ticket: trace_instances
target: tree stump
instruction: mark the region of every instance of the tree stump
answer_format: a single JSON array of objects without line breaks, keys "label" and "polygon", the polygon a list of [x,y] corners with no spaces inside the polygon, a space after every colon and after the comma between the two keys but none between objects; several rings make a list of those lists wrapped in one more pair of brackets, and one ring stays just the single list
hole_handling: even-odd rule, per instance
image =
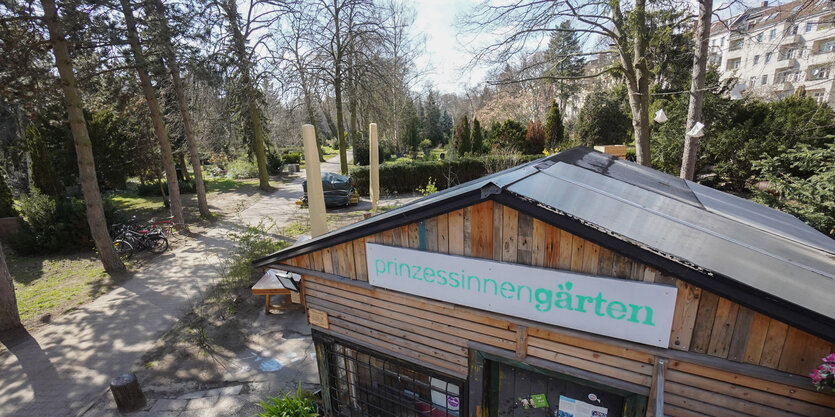
[{"label": "tree stump", "polygon": [[140,388],[135,374],[123,374],[112,379],[110,384],[110,388],[119,411],[122,412],[134,411],[144,406],[146,401],[145,397]]}]

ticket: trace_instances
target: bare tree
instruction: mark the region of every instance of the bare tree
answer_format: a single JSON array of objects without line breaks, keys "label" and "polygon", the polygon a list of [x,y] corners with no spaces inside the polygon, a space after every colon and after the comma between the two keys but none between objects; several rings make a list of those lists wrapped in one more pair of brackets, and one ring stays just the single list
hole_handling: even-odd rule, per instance
[{"label": "bare tree", "polygon": [[54,0],[41,0],[44,14],[43,20],[48,29],[56,65],[61,81],[61,87],[64,94],[72,134],[74,141],[79,169],[79,176],[86,207],[87,218],[91,233],[105,270],[112,273],[125,270],[124,264],[116,253],[108,231],[96,174],[91,144],[83,112],[81,95],[78,89],[73,69],[73,63],[68,50],[63,28]]},{"label": "bare tree", "polygon": [[[693,63],[692,78],[686,130],[688,133],[697,122],[701,122],[701,117],[704,98],[704,92],[711,23],[713,0],[699,0],[699,19],[696,40],[696,45]],[[689,180],[694,180],[699,141],[699,137],[685,134],[685,142],[680,177]]]},{"label": "bare tree", "polygon": [[[593,73],[574,77],[561,77],[544,74],[533,79],[571,79],[592,78],[611,73],[621,74],[628,90],[636,147],[637,161],[644,165],[650,165],[649,134],[649,88],[652,76],[647,54],[652,34],[649,29],[652,12],[648,9],[646,0],[627,2],[621,0],[605,1],[588,1],[568,0],[561,2],[524,0],[501,5],[483,3],[460,21],[463,36],[486,37],[492,38],[486,45],[477,49],[473,62],[507,62],[520,54],[528,54],[532,48],[541,49],[550,34],[566,30],[558,24],[566,19],[576,23],[571,30],[582,34],[583,40],[587,41],[593,37],[605,39],[611,50],[578,53],[585,55],[595,55],[608,52],[615,52],[619,58],[618,64]],[[544,61],[528,65],[554,65]],[[495,33],[503,33],[495,41]]]},{"label": "bare tree", "polygon": [[[211,218],[211,213],[208,207],[205,186],[203,179],[202,168],[192,125],[191,114],[186,97],[176,52],[172,41],[171,32],[166,16],[166,8],[161,0],[153,0],[152,7],[145,6],[150,15],[156,15],[159,26],[159,40],[165,63],[171,75],[173,86],[176,94],[178,106],[181,115],[190,158],[192,164],[199,210],[202,217]],[[187,172],[184,162],[183,171]]]},{"label": "bare tree", "polygon": [[187,232],[179,190],[179,183],[175,168],[168,134],[159,105],[154,88],[151,83],[146,59],[139,40],[136,23],[129,0],[120,0],[127,30],[127,37],[130,44],[136,69],[144,95],[148,105],[155,133],[160,146],[163,165],[166,175],[171,206],[171,211],[175,225],[179,231]]}]

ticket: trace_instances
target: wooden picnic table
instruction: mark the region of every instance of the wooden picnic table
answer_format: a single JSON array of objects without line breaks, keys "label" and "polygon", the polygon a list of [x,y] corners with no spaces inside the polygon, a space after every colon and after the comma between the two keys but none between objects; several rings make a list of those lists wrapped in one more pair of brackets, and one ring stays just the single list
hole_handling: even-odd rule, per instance
[{"label": "wooden picnic table", "polygon": [[251,289],[253,295],[265,295],[265,314],[271,314],[271,308],[283,308],[286,306],[271,306],[271,295],[283,295],[288,296],[285,300],[284,304],[286,305],[291,295],[292,291],[284,287],[275,275],[274,270],[268,270]]}]

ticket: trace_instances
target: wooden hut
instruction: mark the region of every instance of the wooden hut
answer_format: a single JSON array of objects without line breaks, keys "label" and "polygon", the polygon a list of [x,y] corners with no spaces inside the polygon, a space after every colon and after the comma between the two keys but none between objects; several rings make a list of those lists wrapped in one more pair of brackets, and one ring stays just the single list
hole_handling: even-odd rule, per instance
[{"label": "wooden hut", "polygon": [[253,264],[302,274],[301,294],[313,332],[327,415],[366,416],[776,416],[835,416],[835,395],[816,391],[807,376],[833,348],[835,335],[835,242],[787,214],[587,148],[576,148],[440,192],[259,259]]}]

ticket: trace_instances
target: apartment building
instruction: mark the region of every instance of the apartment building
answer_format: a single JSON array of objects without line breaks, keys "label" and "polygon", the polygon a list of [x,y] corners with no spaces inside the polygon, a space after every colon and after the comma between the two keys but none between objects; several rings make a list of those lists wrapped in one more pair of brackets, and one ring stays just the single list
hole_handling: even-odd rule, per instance
[{"label": "apartment building", "polygon": [[731,19],[714,22],[711,31],[709,61],[720,70],[723,79],[736,78],[744,87],[744,92],[766,99],[779,99],[792,94],[800,87],[805,88],[807,95],[822,103],[835,107],[835,75],[833,67],[835,63],[835,0],[799,0],[771,7],[766,0],[758,7],[749,8]]}]

